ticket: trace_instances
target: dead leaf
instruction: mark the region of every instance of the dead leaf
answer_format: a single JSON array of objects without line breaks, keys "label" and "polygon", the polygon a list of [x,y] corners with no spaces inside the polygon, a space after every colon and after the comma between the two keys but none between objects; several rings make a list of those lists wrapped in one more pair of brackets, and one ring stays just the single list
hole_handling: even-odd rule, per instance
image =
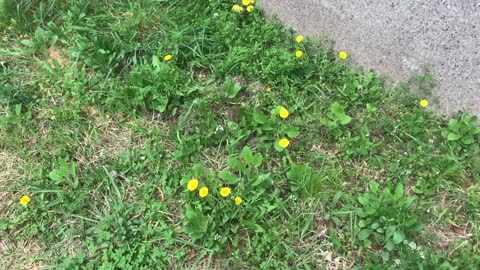
[{"label": "dead leaf", "polygon": [[465,233],[464,229],[459,226],[455,223],[452,221],[450,220],[448,221],[449,223],[452,227],[453,231],[460,235],[465,235]]}]

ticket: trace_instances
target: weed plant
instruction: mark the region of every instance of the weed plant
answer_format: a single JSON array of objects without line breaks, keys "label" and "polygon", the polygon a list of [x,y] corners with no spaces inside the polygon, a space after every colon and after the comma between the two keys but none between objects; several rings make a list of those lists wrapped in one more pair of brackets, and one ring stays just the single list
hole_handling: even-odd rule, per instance
[{"label": "weed plant", "polygon": [[468,112],[446,117],[430,111],[428,101],[434,98],[426,94],[433,81],[416,79],[423,91],[411,93],[408,84],[390,90],[374,72],[349,67],[349,52],[340,52],[264,18],[260,6],[252,0],[100,1],[2,0],[0,11],[0,162],[1,169],[0,263],[7,268],[22,269],[40,266],[53,269],[448,269],[480,269],[479,244],[480,127]]}]

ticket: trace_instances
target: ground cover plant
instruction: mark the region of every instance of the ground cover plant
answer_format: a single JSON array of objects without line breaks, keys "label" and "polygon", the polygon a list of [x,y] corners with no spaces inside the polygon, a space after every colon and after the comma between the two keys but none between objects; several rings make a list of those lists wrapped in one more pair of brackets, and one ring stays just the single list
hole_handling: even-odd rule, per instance
[{"label": "ground cover plant", "polygon": [[421,269],[480,269],[479,243],[480,197],[480,131],[476,117],[465,112],[445,118],[431,111],[428,76],[390,88],[372,71],[350,68],[348,52],[336,52],[326,42],[304,38],[274,21],[266,21],[256,1],[197,0],[87,1],[32,0],[16,1],[2,0],[0,11],[0,263],[7,269]]}]

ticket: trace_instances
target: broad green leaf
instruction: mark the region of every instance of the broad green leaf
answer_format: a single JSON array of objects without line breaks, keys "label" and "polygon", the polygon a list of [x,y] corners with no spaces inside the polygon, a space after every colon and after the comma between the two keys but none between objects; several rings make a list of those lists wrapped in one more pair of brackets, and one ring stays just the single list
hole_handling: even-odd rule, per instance
[{"label": "broad green leaf", "polygon": [[359,198],[358,196],[358,201],[363,205],[365,206],[368,205],[369,200],[365,197],[364,196],[360,196]]},{"label": "broad green leaf", "polygon": [[241,89],[241,85],[237,84],[232,81],[231,77],[228,77],[225,81],[224,86],[226,89],[228,99],[229,98],[233,98],[238,94]]},{"label": "broad green leaf", "polygon": [[165,112],[168,104],[168,97],[164,96],[159,96],[161,97],[157,97],[155,100],[156,105],[155,105],[154,109],[159,111],[160,112]]},{"label": "broad green leaf", "polygon": [[372,233],[372,230],[368,229],[363,229],[363,231],[362,229],[358,235],[358,240],[362,241],[367,239]]},{"label": "broad green leaf", "polygon": [[297,165],[298,164],[293,164],[290,169],[287,173],[287,178],[290,180],[296,181],[300,181],[306,177],[310,176],[311,174],[311,168],[309,165],[305,164]]},{"label": "broad green leaf", "polygon": [[253,117],[254,121],[260,124],[262,124],[266,123],[267,119],[267,117],[260,111],[255,109],[253,112]]},{"label": "broad green leaf", "polygon": [[341,115],[343,116],[339,116],[338,119],[340,123],[340,124],[345,125],[351,122],[352,118],[351,117],[346,115]]},{"label": "broad green leaf", "polygon": [[330,107],[331,113],[332,111],[335,115],[340,116],[345,114],[344,111],[344,107],[339,104],[338,102],[334,102],[334,103],[330,105],[332,106]]},{"label": "broad green leaf", "polygon": [[456,119],[450,119],[448,124],[449,128],[453,130],[457,128],[458,122]]},{"label": "broad green leaf", "polygon": [[402,231],[396,230],[393,235],[393,240],[394,244],[398,244],[402,242],[405,238],[405,234]]},{"label": "broad green leaf", "polygon": [[335,206],[341,197],[343,193],[341,192],[343,191],[337,191],[332,200],[331,207],[335,207]]},{"label": "broad green leaf", "polygon": [[476,141],[471,137],[466,138],[462,139],[462,141],[465,145],[469,145],[474,143]]},{"label": "broad green leaf", "polygon": [[408,208],[410,207],[413,202],[413,201],[417,198],[413,196],[411,197],[407,197],[405,201],[405,207]]},{"label": "broad green leaf", "polygon": [[53,169],[49,174],[50,179],[54,180],[57,184],[61,182],[67,175],[64,169]]},{"label": "broad green leaf", "polygon": [[263,157],[262,156],[260,153],[258,153],[254,155],[252,159],[252,165],[256,168],[260,167],[263,161]]},{"label": "broad green leaf", "polygon": [[249,184],[252,186],[256,186],[260,185],[263,181],[263,179],[259,178],[257,178]]},{"label": "broad green leaf", "polygon": [[407,231],[412,232],[417,232],[423,230],[425,227],[425,225],[419,222],[416,222],[416,223],[408,228]]},{"label": "broad green leaf", "polygon": [[287,136],[291,138],[294,138],[298,136],[299,134],[300,133],[298,128],[290,127],[287,131]]},{"label": "broad green leaf", "polygon": [[284,152],[282,151],[286,150],[279,145],[279,140],[278,140],[274,142],[274,149],[278,152]]},{"label": "broad green leaf", "polygon": [[241,155],[244,160],[247,164],[252,164],[253,162],[253,153],[251,149],[247,146],[245,146],[242,150]]},{"label": "broad green leaf", "polygon": [[[260,174],[254,181],[249,184],[252,186],[257,186],[261,184],[264,184],[269,185],[271,181],[270,179],[269,181],[270,175],[270,173],[266,174]],[[264,186],[266,185],[261,185]]]},{"label": "broad green leaf", "polygon": [[201,210],[193,208],[189,205],[187,205],[187,208],[185,214],[184,224],[186,224],[181,228],[183,229],[185,233],[189,234],[190,237],[195,240],[201,238],[202,234],[206,232],[208,227],[208,218],[204,216]]},{"label": "broad green leaf", "polygon": [[383,262],[388,262],[390,257],[390,253],[386,251],[380,253],[382,258]]},{"label": "broad green leaf", "polygon": [[235,175],[232,173],[228,171],[221,171],[218,173],[218,177],[223,180],[227,183],[231,185],[238,183],[240,179]]},{"label": "broad green leaf", "polygon": [[35,47],[35,43],[29,40],[22,40],[21,43],[22,44],[26,46],[31,48]]},{"label": "broad green leaf", "polygon": [[230,157],[227,161],[227,163],[230,167],[231,168],[238,171],[244,172],[246,170],[245,166],[238,158],[234,157]]},{"label": "broad green leaf", "polygon": [[392,237],[395,232],[397,228],[395,225],[391,225],[387,227],[386,232],[386,237],[388,238]]},{"label": "broad green leaf", "polygon": [[379,184],[375,181],[371,180],[373,181],[370,181],[369,185],[370,189],[371,192],[375,194],[377,193],[379,186]]},{"label": "broad green leaf", "polygon": [[256,224],[255,225],[256,229],[255,227],[255,232],[259,233],[263,233],[265,231],[260,225]]},{"label": "broad green leaf", "polygon": [[370,104],[367,104],[366,109],[367,107],[367,112],[370,113],[376,112],[378,109],[378,108]]},{"label": "broad green leaf", "polygon": [[367,215],[373,215],[377,210],[375,208],[371,207],[366,207],[364,210]]},{"label": "broad green leaf", "polygon": [[157,55],[153,55],[152,58],[152,65],[158,73],[161,70],[160,65],[161,62],[160,61]]},{"label": "broad green leaf", "polygon": [[402,184],[400,182],[395,188],[394,195],[395,199],[400,199],[404,194],[404,189]]},{"label": "broad green leaf", "polygon": [[359,208],[358,207],[355,211],[355,212],[359,217],[363,218],[367,217],[367,215],[363,209]]},{"label": "broad green leaf", "polygon": [[447,139],[450,141],[455,141],[459,139],[460,137],[460,135],[456,133],[451,132],[449,133],[448,134]]},{"label": "broad green leaf", "polygon": [[358,226],[361,228],[366,227],[368,224],[365,222],[367,221],[361,220],[358,222]]},{"label": "broad green leaf", "polygon": [[330,120],[326,118],[320,118],[320,123],[326,126],[329,126]]},{"label": "broad green leaf", "polygon": [[390,238],[386,240],[386,242],[385,246],[388,251],[393,251],[395,249],[395,245],[391,239]]},{"label": "broad green leaf", "polygon": [[408,228],[414,225],[414,223],[415,225],[417,221],[417,217],[416,216],[412,216],[412,217],[407,218],[405,222],[404,221],[404,225],[407,229]]},{"label": "broad green leaf", "polygon": [[37,28],[35,32],[35,40],[39,42],[43,42],[45,38],[45,36],[44,32],[41,28]]}]

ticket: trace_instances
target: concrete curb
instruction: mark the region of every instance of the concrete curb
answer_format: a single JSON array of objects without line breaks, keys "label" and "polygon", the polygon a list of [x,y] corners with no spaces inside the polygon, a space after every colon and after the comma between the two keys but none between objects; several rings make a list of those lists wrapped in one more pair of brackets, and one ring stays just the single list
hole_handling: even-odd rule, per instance
[{"label": "concrete curb", "polygon": [[264,0],[259,3],[265,11],[267,18],[277,14],[283,24],[306,36],[316,36],[323,33],[335,39],[335,49],[348,51],[352,58],[352,64],[364,66],[366,70],[373,69],[380,75],[387,75],[396,80],[403,80],[421,71],[425,64],[439,84],[432,92],[439,102],[434,108],[443,114],[451,114],[465,110],[480,116],[480,1],[470,0],[455,1],[451,0],[410,0],[406,1],[398,0],[373,1],[369,0],[350,1],[344,0],[283,0]]}]

